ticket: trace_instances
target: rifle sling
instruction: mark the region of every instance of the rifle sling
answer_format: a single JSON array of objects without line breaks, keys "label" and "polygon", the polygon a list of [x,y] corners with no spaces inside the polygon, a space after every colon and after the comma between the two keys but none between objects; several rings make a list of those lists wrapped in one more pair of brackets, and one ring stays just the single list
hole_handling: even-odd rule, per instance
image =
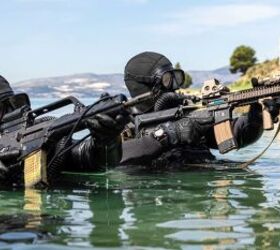
[{"label": "rifle sling", "polygon": [[[256,156],[252,159],[244,163],[239,166],[241,168],[246,168],[251,164],[253,163],[265,153],[272,144],[279,133],[280,131],[280,123],[279,121],[275,134],[272,139],[269,143],[263,150],[262,152],[261,152]],[[280,119],[280,115],[279,114],[278,119]]]},{"label": "rifle sling", "polygon": [[[279,121],[278,126],[276,130],[275,134],[272,139],[266,147],[256,156],[252,159],[246,162],[239,165],[238,165],[237,169],[244,169],[246,168],[253,163],[263,155],[269,148],[272,144],[279,133],[280,131],[280,114],[278,117]],[[192,167],[200,167],[204,168],[209,164],[187,164],[187,166]],[[219,168],[220,167],[216,168],[219,169]]]}]

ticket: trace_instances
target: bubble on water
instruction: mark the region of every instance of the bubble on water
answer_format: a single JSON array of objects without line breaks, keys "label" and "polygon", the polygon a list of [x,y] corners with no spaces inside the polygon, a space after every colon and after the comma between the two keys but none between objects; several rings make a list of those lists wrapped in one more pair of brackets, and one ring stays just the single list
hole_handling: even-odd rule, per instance
[{"label": "bubble on water", "polygon": [[156,206],[160,206],[163,205],[162,198],[162,196],[159,196],[155,198],[155,202]]}]

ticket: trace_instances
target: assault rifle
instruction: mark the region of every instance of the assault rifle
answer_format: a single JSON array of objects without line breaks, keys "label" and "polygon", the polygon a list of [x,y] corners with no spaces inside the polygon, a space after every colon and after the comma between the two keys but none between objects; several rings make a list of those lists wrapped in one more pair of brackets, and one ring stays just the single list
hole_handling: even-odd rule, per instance
[{"label": "assault rifle", "polygon": [[273,123],[271,116],[263,102],[266,99],[280,97],[280,76],[274,76],[276,77],[267,78],[260,80],[255,78],[251,79],[253,87],[249,89],[230,93],[228,88],[224,87],[215,79],[205,82],[202,91],[202,97],[199,102],[192,105],[184,105],[174,108],[157,112],[145,114],[137,116],[135,120],[136,134],[140,135],[150,133],[150,128],[160,123],[179,119],[185,117],[196,118],[213,116],[214,125],[214,131],[216,140],[220,153],[224,154],[239,147],[233,135],[231,126],[232,114],[234,108],[255,103],[259,103],[262,105],[263,113],[263,128],[266,130],[273,130]]},{"label": "assault rifle", "polygon": [[[41,183],[48,184],[47,175],[47,151],[57,143],[63,137],[72,135],[74,133],[86,129],[87,127],[85,120],[100,113],[104,113],[109,115],[115,117],[119,114],[129,115],[129,108],[152,98],[152,93],[147,93],[128,100],[124,95],[110,96],[104,97],[92,105],[86,106],[77,99],[71,96],[42,107],[32,110],[29,105],[25,105],[6,115],[2,119],[0,126],[1,137],[0,138],[0,161],[11,161],[16,163],[23,162],[24,168],[24,184],[27,188]],[[48,119],[45,115],[48,113],[64,107],[71,104],[75,106],[73,113],[57,118]]]}]

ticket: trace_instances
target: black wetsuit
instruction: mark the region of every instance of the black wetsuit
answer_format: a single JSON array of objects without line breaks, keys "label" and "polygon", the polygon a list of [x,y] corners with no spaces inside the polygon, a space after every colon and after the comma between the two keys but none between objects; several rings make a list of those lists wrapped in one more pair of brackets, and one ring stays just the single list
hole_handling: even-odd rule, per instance
[{"label": "black wetsuit", "polygon": [[[47,179],[50,184],[55,185],[58,183],[58,178],[61,171],[72,171],[81,172],[100,171],[118,165],[121,159],[122,154],[121,141],[120,137],[111,138],[107,143],[99,142],[93,137],[90,138],[82,142],[65,154],[56,158],[48,168],[47,171]],[[23,162],[17,162],[14,158],[11,162],[11,160],[2,161],[9,171],[6,173],[0,171],[0,180],[2,184],[22,186],[24,182],[23,177]],[[57,143],[48,147],[47,154],[47,166],[57,152],[70,146],[77,141],[73,139],[65,145],[66,136]]]},{"label": "black wetsuit", "polygon": [[63,167],[64,170],[81,171],[90,171],[103,170],[107,167],[109,168],[118,165],[120,161],[122,156],[121,139],[119,138],[115,138],[106,144],[100,144],[96,142],[92,137],[72,149],[68,155]]},{"label": "black wetsuit", "polygon": [[[199,145],[194,146],[186,145],[179,145],[175,147],[168,147],[164,146],[151,135],[151,134],[140,138],[128,140],[123,143],[123,156],[121,162],[122,165],[150,165],[158,167],[179,167],[183,164],[200,163],[206,163],[216,159],[211,153],[209,149],[217,149],[217,144],[215,139],[213,126],[211,127],[204,138]],[[259,139],[263,131],[262,119],[260,114],[261,110],[259,105],[254,105],[246,115],[233,119],[232,123],[233,133],[239,148],[241,148],[253,143]]]},{"label": "black wetsuit", "polygon": [[[68,152],[60,157],[58,157],[56,161],[53,162],[53,166],[51,166],[54,170],[56,172],[63,170],[66,171],[89,171],[102,170],[106,166],[110,167],[115,166],[120,162],[122,155],[121,141],[120,136],[117,136],[112,138],[108,138],[102,142],[93,137],[87,138],[89,139],[83,141],[73,148]],[[50,161],[55,154],[62,149],[68,147],[77,142],[77,141],[73,139],[66,145],[65,144],[66,137],[64,137],[56,144],[51,147],[47,153],[47,161]],[[46,117],[51,120],[56,118],[53,117]],[[40,118],[36,123],[40,123],[41,122]],[[42,121],[47,120],[44,117]]]}]

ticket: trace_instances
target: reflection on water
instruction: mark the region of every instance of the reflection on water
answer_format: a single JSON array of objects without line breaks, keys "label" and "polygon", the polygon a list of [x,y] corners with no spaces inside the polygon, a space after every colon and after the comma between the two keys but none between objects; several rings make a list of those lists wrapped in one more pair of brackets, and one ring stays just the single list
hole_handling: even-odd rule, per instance
[{"label": "reflection on water", "polygon": [[[256,245],[260,248],[278,248],[280,239],[279,204],[277,189],[279,179],[275,178],[270,179],[266,176],[244,171],[234,172],[227,171],[203,172],[179,172],[148,175],[127,173],[117,170],[104,175],[97,175],[83,176],[79,178],[70,175],[66,177],[67,181],[65,188],[46,191],[1,191],[1,233],[8,232],[35,232],[38,236],[37,243],[49,247],[53,244],[84,247],[133,247],[137,246],[141,249],[147,247],[154,247],[166,249],[220,249],[224,247],[244,248]],[[7,227],[7,223],[14,226]],[[260,166],[253,167],[257,170]],[[8,241],[2,240],[3,244]]]},{"label": "reflection on water", "polygon": [[[280,187],[279,154],[280,141],[277,141],[263,157],[247,171],[187,171],[151,174],[141,171],[114,170],[105,174],[96,174],[76,176],[69,174],[65,175],[63,179],[64,184],[59,188],[41,191],[35,190],[0,190],[0,249],[35,249],[40,243],[40,248],[49,249],[67,249],[71,247],[92,248],[167,249],[249,249],[278,249],[280,241],[280,196],[279,191]],[[272,134],[268,134],[263,139],[253,146],[224,156],[228,158],[242,161],[250,159],[264,148]]]}]

